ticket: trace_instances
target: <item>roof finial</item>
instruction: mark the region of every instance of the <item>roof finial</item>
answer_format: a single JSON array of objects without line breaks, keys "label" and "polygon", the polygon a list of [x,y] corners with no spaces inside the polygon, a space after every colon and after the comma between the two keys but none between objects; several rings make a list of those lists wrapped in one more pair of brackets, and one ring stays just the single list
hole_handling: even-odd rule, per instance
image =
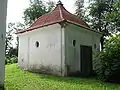
[{"label": "roof finial", "polygon": [[62,0],[59,0],[57,3],[57,5],[63,5],[61,1]]}]

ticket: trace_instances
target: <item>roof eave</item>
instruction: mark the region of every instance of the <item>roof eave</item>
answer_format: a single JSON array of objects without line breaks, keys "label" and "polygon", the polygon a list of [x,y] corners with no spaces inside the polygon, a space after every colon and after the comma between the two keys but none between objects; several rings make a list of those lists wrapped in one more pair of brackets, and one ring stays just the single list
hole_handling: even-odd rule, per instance
[{"label": "roof eave", "polygon": [[88,27],[86,27],[82,25],[76,23],[68,20],[63,20],[56,22],[44,25],[40,26],[32,27],[34,28],[29,28],[25,30],[20,31],[14,34],[19,34],[31,31],[35,29],[43,27],[54,24],[59,23],[65,21],[72,24],[79,26],[88,30],[91,31],[101,34],[102,34],[102,33],[94,30]]},{"label": "roof eave", "polygon": [[61,20],[56,22],[43,25],[30,28],[20,31],[14,34],[20,34],[31,31],[38,28],[44,27],[50,25],[51,25],[65,21],[67,20]]},{"label": "roof eave", "polygon": [[88,27],[86,27],[84,26],[71,21],[67,20],[67,22],[81,27],[86,29],[90,31],[96,32],[97,33],[102,34],[102,33],[94,30]]}]

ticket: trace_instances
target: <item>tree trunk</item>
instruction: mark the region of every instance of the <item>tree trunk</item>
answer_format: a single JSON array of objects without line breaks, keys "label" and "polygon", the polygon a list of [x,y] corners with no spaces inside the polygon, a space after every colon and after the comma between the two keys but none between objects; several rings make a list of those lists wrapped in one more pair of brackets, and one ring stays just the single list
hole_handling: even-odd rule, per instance
[{"label": "tree trunk", "polygon": [[103,35],[100,39],[101,45],[101,50],[105,49],[104,48],[103,46],[104,44],[104,37]]}]

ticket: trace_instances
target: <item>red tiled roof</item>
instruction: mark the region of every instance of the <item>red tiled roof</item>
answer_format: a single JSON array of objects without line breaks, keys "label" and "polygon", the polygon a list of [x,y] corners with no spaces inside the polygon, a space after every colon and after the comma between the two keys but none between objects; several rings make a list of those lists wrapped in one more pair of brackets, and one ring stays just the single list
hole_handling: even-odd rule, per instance
[{"label": "red tiled roof", "polygon": [[81,26],[85,28],[88,28],[89,30],[89,26],[81,19],[67,11],[64,7],[62,3],[61,3],[57,4],[57,5],[54,10],[49,13],[43,15],[38,18],[28,29],[20,31],[17,33],[22,33],[28,31],[30,31],[37,28],[52,24],[57,23],[64,21],[70,22]]}]

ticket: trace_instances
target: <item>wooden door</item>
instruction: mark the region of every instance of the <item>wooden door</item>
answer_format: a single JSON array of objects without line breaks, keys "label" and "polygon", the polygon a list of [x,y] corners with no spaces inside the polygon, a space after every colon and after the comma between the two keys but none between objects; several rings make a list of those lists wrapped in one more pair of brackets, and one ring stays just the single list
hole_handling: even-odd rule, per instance
[{"label": "wooden door", "polygon": [[91,74],[92,70],[92,48],[93,47],[89,46],[80,45],[80,52],[81,56],[80,54],[81,58],[81,75],[84,76],[89,76]]}]

